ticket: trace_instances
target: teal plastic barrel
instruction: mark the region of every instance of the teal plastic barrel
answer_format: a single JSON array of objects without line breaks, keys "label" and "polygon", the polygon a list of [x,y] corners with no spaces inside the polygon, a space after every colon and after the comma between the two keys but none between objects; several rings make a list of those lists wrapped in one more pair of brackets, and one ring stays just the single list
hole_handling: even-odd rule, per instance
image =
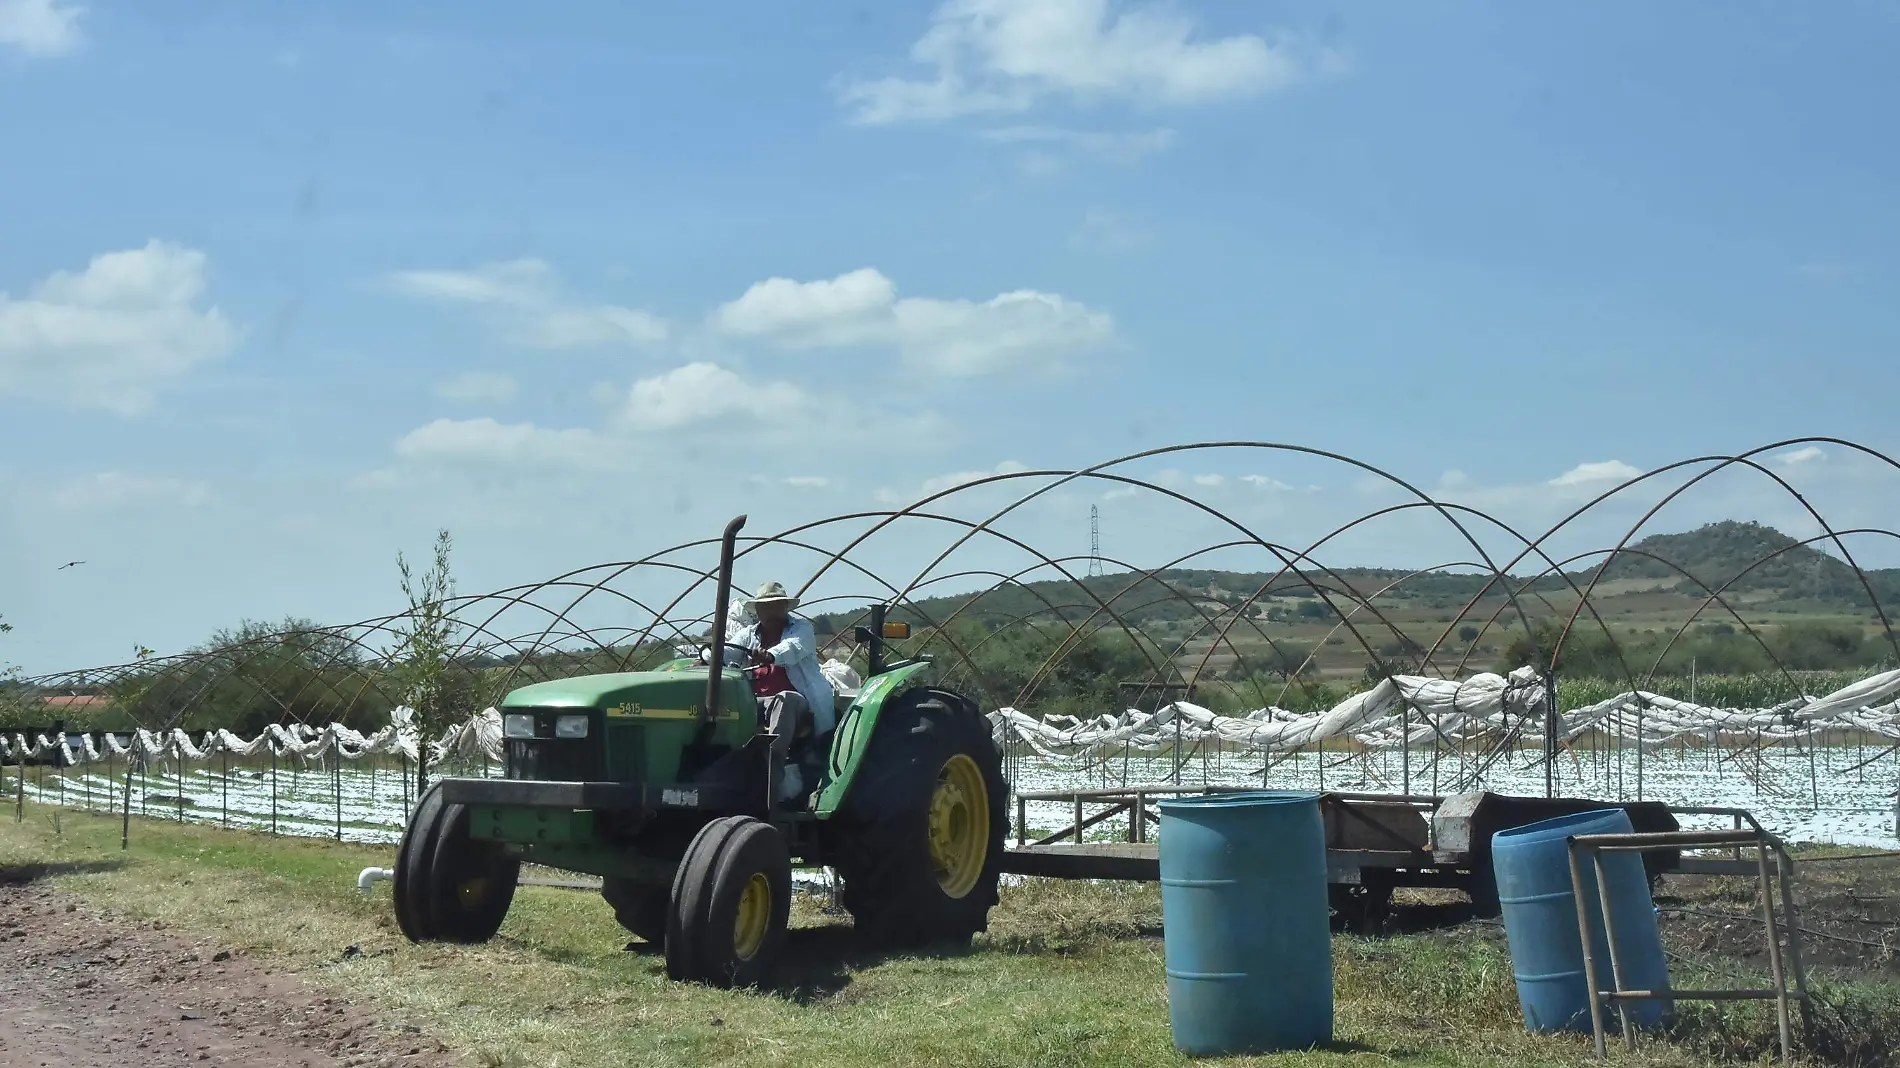
[{"label": "teal plastic barrel", "polygon": [[1186,797],[1161,802],[1160,867],[1169,1014],[1176,1047],[1192,1055],[1224,1055],[1308,1048],[1331,1041],[1333,1016],[1333,990],[1324,832],[1316,793],[1259,791]]},{"label": "teal plastic barrel", "polygon": [[[1624,809],[1607,809],[1562,816],[1504,831],[1493,835],[1493,866],[1525,1025],[1532,1031],[1590,1030],[1589,997],[1566,839],[1572,836],[1631,833],[1631,822]],[[1625,989],[1667,989],[1668,972],[1645,868],[1638,853],[1599,853],[1615,921],[1618,953]],[[1600,990],[1613,988],[1609,947],[1604,931],[1594,868],[1585,856],[1583,907],[1590,923]],[[1664,1001],[1630,1001],[1632,1019],[1645,1027],[1659,1022],[1668,1006]],[[1606,1022],[1614,1027],[1614,1009],[1606,1006]]]}]

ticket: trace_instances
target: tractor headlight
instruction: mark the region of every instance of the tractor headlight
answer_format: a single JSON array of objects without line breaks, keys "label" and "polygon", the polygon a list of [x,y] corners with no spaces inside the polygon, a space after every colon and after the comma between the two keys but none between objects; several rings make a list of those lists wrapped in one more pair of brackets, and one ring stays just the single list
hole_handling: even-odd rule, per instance
[{"label": "tractor headlight", "polygon": [[505,738],[532,738],[534,734],[534,718],[532,714],[505,714],[503,718],[503,733]]},{"label": "tractor headlight", "polygon": [[558,716],[555,723],[555,733],[557,738],[570,739],[586,738],[588,734],[589,718],[583,714],[579,715],[570,714]]}]

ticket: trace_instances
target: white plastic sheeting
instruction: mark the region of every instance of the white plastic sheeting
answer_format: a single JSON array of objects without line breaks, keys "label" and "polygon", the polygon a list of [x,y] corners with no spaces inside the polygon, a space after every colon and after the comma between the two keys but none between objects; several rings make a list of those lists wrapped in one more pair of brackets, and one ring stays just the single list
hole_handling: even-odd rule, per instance
[{"label": "white plastic sheeting", "polygon": [[[84,734],[82,747],[74,749],[42,733],[30,739],[23,734],[0,735],[0,762],[10,763],[54,753],[67,767],[133,754],[148,761],[171,760],[200,763],[226,753],[236,756],[270,755],[293,756],[315,761],[334,751],[347,761],[380,754],[399,754],[413,761],[417,754],[417,732],[412,709],[400,706],[391,712],[391,724],[367,736],[336,722],[320,728],[304,724],[272,725],[248,741],[223,728],[194,736],[181,729],[156,732],[139,728],[125,743],[115,734]],[[449,728],[431,744],[431,762],[482,758],[500,760],[504,758],[501,716],[493,707]],[[862,682],[857,672],[846,663],[833,659],[821,664],[821,670],[839,694],[854,695]],[[95,737],[103,737],[105,749],[100,749]]]},{"label": "white plastic sheeting", "polygon": [[[248,741],[225,729],[203,732],[196,741],[183,729],[157,732],[141,729],[131,732],[129,744],[110,732],[103,735],[105,749],[98,747],[94,734],[82,734],[83,746],[76,749],[42,733],[31,739],[20,733],[0,737],[0,759],[8,763],[55,753],[66,766],[90,763],[112,756],[134,755],[147,760],[173,759],[197,764],[224,753],[239,756],[270,754],[316,760],[334,751],[347,761],[378,754],[399,754],[413,761],[417,754],[418,737],[412,709],[400,706],[391,712],[391,725],[367,736],[337,722],[318,729],[306,724],[272,725]],[[430,744],[432,761],[484,757],[502,759],[501,715],[491,707],[450,728]]]},{"label": "white plastic sheeting", "polygon": [[[1034,717],[1011,707],[990,715],[997,744],[1014,735],[1042,757],[1089,757],[1107,750],[1157,751],[1200,742],[1270,753],[1294,750],[1343,736],[1375,749],[1425,744],[1435,737],[1450,742],[1526,729],[1541,731],[1547,689],[1537,671],[1526,666],[1504,676],[1484,672],[1461,681],[1395,675],[1321,713],[1294,713],[1273,706],[1224,717],[1189,702],[1175,702],[1151,714],[1135,710],[1084,720],[1069,716]],[[1900,741],[1900,670],[1874,676],[1820,698],[1807,697],[1765,709],[1726,709],[1695,704],[1641,691],[1628,692],[1592,705],[1560,713],[1559,732],[1566,741],[1595,730],[1630,741],[1658,743],[1688,736],[1709,741],[1742,739],[1771,741],[1801,737],[1818,730],[1853,730]]]},{"label": "white plastic sheeting", "polygon": [[[1157,752],[1179,744],[1219,741],[1225,747],[1273,753],[1295,750],[1344,736],[1375,750],[1429,744],[1434,737],[1453,743],[1527,728],[1540,731],[1547,692],[1540,674],[1527,666],[1504,676],[1484,672],[1460,681],[1395,675],[1321,713],[1294,713],[1274,706],[1226,717],[1189,702],[1175,702],[1151,714],[1135,710],[1085,719],[1068,716],[1035,717],[1011,707],[989,715],[997,744],[1013,735],[1043,757],[1089,756],[1109,749]],[[1652,744],[1688,737],[1709,741],[1793,739],[1818,730],[1850,730],[1900,741],[1900,669],[1876,675],[1829,694],[1756,709],[1725,709],[1634,691],[1561,714],[1559,729],[1565,741],[1595,730],[1615,737]],[[272,753],[314,760],[334,751],[347,760],[375,754],[417,755],[417,736],[410,708],[394,709],[390,726],[366,736],[346,726],[272,725],[250,741],[225,730],[205,732],[196,739],[183,730],[133,732],[130,744],[105,734],[107,753],[96,748],[91,734],[77,752],[49,737],[0,736],[0,759],[8,763],[57,751],[65,764],[89,763],[113,754],[201,762],[223,753],[244,756]],[[503,757],[500,713],[491,707],[452,727],[431,743],[432,760]],[[840,694],[855,694],[862,680],[847,663],[830,659],[820,668]]]}]

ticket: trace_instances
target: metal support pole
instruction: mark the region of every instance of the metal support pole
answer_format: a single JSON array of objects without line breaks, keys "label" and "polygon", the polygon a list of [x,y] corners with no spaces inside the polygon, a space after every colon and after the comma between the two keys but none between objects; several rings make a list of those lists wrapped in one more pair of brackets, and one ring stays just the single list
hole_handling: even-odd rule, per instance
[{"label": "metal support pole", "polygon": [[1580,857],[1581,848],[1572,837],[1566,842],[1572,884],[1573,902],[1576,906],[1595,1051],[1597,1057],[1602,1058],[1607,1056],[1601,992],[1587,910],[1585,906],[1584,882]]},{"label": "metal support pole", "polygon": [[1173,761],[1172,780],[1174,785],[1179,785],[1182,756],[1181,748],[1182,744],[1181,723],[1181,716],[1178,706],[1174,711],[1174,718],[1175,735],[1173,751]]},{"label": "metal support pole", "polygon": [[1547,798],[1555,796],[1554,770],[1556,765],[1560,727],[1560,711],[1558,698],[1556,673],[1553,668],[1545,673],[1546,688],[1544,737],[1543,742],[1545,769],[1545,794]]},{"label": "metal support pole", "polygon": [[1782,902],[1782,915],[1789,932],[1788,945],[1788,958],[1801,999],[1801,1009],[1805,1027],[1811,1032],[1813,1028],[1812,1009],[1808,995],[1809,985],[1799,938],[1799,921],[1792,888],[1792,860],[1777,842],[1777,858],[1776,867]]},{"label": "metal support pole", "polygon": [[133,771],[133,762],[128,753],[127,771],[125,778],[121,845],[122,851],[127,850],[129,843],[129,826],[130,806]]},{"label": "metal support pole", "polygon": [[1780,942],[1775,920],[1768,862],[1768,843],[1758,839],[1757,848],[1762,915],[1768,940],[1769,962],[1776,997],[1779,1035],[1784,1063],[1792,1063],[1792,1041],[1787,988],[1785,979]]},{"label": "metal support pole", "polygon": [[[1613,918],[1608,882],[1601,853],[1593,850],[1591,855],[1598,894],[1598,903],[1611,965],[1613,988],[1619,995],[1628,989],[1622,968]],[[1628,1049],[1636,1049],[1635,1030],[1627,1002],[1619,997],[1616,1003],[1621,1029]],[[1577,903],[1580,913],[1584,910],[1584,903],[1580,898]]]},{"label": "metal support pole", "polygon": [[338,842],[342,842],[341,811],[341,783],[340,778],[341,750],[333,742],[333,748],[331,756],[333,785],[333,793],[335,801],[335,837]]},{"label": "metal support pole", "polygon": [[1411,795],[1411,749],[1409,737],[1411,706],[1408,700],[1401,705],[1402,788],[1402,794]]}]

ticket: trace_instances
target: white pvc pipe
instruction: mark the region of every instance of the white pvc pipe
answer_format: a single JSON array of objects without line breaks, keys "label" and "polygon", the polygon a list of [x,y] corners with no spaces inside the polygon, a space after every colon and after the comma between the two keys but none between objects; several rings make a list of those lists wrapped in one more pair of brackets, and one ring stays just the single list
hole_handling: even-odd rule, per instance
[{"label": "white pvc pipe", "polygon": [[393,870],[374,867],[362,869],[357,878],[357,889],[367,893],[374,882],[393,879],[394,874]]}]

